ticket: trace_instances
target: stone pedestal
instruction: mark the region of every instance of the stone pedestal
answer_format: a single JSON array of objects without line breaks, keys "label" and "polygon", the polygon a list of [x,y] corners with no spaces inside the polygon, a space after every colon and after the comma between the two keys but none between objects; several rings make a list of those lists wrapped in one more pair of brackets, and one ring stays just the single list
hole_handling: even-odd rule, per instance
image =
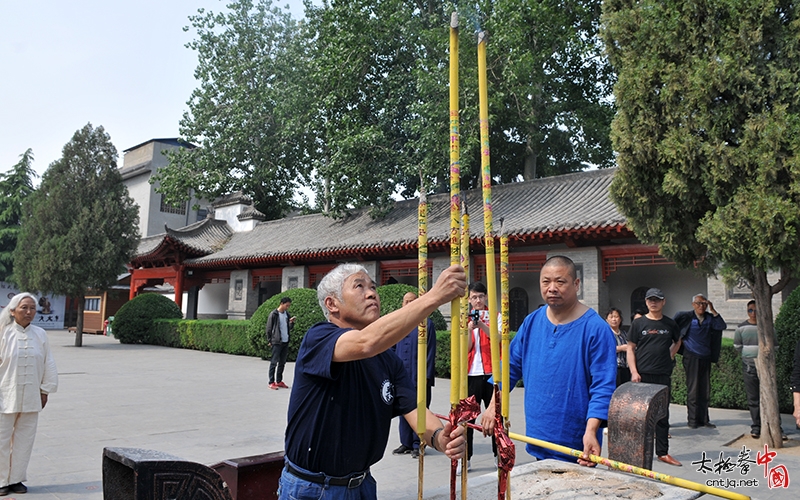
[{"label": "stone pedestal", "polygon": [[185,461],[178,457],[157,451],[134,448],[105,448],[103,454],[103,500],[233,500],[222,478],[210,468],[201,464]]},{"label": "stone pedestal", "polygon": [[667,415],[669,404],[667,386],[655,384],[627,382],[618,388],[613,394],[609,408],[608,433],[608,458],[645,469],[652,469],[655,428],[656,422]]}]

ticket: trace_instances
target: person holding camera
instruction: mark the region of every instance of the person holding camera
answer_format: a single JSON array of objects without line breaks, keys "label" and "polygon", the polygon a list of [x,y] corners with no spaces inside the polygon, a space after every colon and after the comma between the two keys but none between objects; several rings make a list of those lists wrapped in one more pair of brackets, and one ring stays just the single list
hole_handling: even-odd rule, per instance
[{"label": "person holding camera", "polygon": [[[470,317],[468,325],[470,336],[468,355],[468,396],[474,396],[478,402],[488,408],[493,395],[493,386],[489,381],[492,375],[492,365],[489,320],[489,313],[487,303],[487,288],[482,282],[474,282],[468,286],[469,291]],[[467,431],[467,470],[470,470],[470,461],[473,454],[473,441],[474,431],[470,427]],[[497,465],[497,449],[494,437],[492,437],[492,449],[495,459],[495,465]],[[461,463],[458,464],[457,474],[461,474]]]}]

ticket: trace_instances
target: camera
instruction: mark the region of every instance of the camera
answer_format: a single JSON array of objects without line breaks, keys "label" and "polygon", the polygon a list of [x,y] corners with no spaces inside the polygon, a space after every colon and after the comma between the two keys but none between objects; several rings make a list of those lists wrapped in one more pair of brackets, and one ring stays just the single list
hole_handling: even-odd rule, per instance
[{"label": "camera", "polygon": [[478,310],[473,310],[469,313],[469,317],[472,322],[476,324],[480,321],[480,311]]}]

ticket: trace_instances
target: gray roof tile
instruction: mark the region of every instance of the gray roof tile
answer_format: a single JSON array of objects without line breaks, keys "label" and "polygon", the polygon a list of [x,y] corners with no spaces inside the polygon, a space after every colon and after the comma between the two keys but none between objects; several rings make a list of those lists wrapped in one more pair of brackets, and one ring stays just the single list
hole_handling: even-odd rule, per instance
[{"label": "gray roof tile", "polygon": [[224,221],[207,218],[179,229],[171,229],[165,226],[166,232],[141,239],[135,256],[134,260],[145,260],[150,256],[157,254],[160,250],[169,245],[177,246],[183,251],[192,256],[208,255],[223,248],[233,232],[229,225]]},{"label": "gray roof tile", "polygon": [[[356,211],[348,217],[338,220],[319,214],[306,215],[259,223],[252,231],[235,233],[220,251],[185,261],[189,265],[203,267],[226,264],[255,264],[259,262],[294,259],[298,260],[417,247],[417,199],[399,201],[385,219],[373,220],[366,209]],[[625,226],[625,219],[608,197],[608,190],[616,169],[612,168],[492,186],[493,230],[499,236],[500,218],[504,219],[503,232],[513,238],[544,238],[551,233],[565,234],[579,230],[614,230]],[[444,244],[449,240],[449,193],[428,196],[429,214],[428,235],[429,245]],[[467,191],[472,238],[482,238],[484,232],[481,190]]]}]

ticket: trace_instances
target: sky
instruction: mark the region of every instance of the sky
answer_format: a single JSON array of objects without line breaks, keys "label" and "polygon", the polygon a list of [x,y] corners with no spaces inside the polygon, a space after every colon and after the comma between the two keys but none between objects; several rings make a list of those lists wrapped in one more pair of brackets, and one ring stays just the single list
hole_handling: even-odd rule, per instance
[{"label": "sky", "polygon": [[[103,126],[118,151],[118,165],[122,166],[123,151],[151,139],[178,137],[179,121],[188,109],[186,103],[197,84],[193,75],[197,64],[196,53],[184,46],[195,37],[192,31],[184,32],[182,28],[190,24],[188,18],[202,8],[215,12],[225,11],[226,0],[38,0],[0,0],[0,158],[0,172],[8,172],[29,147],[34,153],[33,169],[41,176],[50,164],[60,158],[62,149],[76,131],[90,122],[94,127]],[[275,6],[288,5],[294,18],[300,19],[304,12],[302,0],[273,0]]]}]

